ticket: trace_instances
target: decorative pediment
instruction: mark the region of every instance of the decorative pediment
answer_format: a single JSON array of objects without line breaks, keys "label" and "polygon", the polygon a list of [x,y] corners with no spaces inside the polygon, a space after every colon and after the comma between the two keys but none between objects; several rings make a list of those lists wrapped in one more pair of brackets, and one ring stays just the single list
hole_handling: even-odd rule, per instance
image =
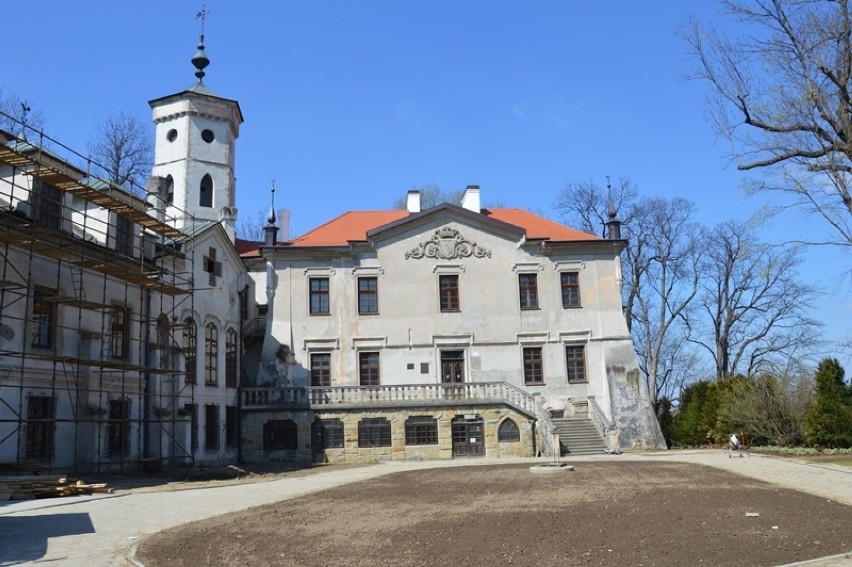
[{"label": "decorative pediment", "polygon": [[405,254],[406,259],[430,258],[448,260],[459,258],[475,257],[480,258],[491,257],[491,252],[464,238],[458,230],[448,227],[438,229],[429,241],[420,244],[415,248]]}]

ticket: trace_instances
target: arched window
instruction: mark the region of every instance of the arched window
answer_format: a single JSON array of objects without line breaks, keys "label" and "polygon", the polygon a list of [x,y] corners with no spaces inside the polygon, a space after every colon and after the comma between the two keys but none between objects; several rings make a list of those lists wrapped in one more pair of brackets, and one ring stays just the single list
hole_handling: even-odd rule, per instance
[{"label": "arched window", "polygon": [[191,318],[187,318],[184,323],[184,330],[183,334],[184,342],[185,372],[185,382],[188,384],[196,384],[197,368],[196,362],[197,358],[196,347],[196,341],[197,331],[195,321]]},{"label": "arched window", "polygon": [[214,323],[210,323],[206,326],[205,339],[205,383],[208,385],[216,386],[218,381],[217,373],[218,369],[218,329]]},{"label": "arched window", "polygon": [[172,205],[174,201],[174,180],[171,175],[167,175],[164,190],[164,194],[163,199],[167,205]]},{"label": "arched window", "polygon": [[200,188],[199,199],[199,206],[204,207],[213,207],[213,182],[212,178],[209,174],[205,174],[201,180],[199,190]]},{"label": "arched window", "polygon": [[520,442],[520,432],[516,423],[511,419],[505,419],[500,425],[498,429],[498,442]]}]

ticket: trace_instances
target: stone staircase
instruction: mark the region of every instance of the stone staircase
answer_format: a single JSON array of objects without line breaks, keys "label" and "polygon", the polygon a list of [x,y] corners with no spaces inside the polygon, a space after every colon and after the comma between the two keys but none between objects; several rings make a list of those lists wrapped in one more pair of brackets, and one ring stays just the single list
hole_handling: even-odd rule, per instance
[{"label": "stone staircase", "polygon": [[551,419],[559,438],[562,455],[581,455],[602,454],[606,449],[605,442],[590,418],[586,417],[574,417],[570,418]]}]

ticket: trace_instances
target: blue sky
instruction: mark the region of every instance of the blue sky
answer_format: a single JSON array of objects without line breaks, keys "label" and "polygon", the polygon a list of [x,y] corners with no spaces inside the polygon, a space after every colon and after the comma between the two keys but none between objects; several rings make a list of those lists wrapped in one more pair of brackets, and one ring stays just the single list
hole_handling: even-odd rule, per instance
[{"label": "blue sky", "polygon": [[[482,199],[553,215],[552,203],[568,181],[629,177],[645,195],[684,196],[698,204],[701,222],[711,224],[731,218],[746,218],[760,207],[765,197],[746,197],[740,186],[743,176],[726,157],[726,141],[717,138],[703,115],[707,85],[682,78],[692,66],[677,32],[691,13],[704,21],[724,23],[711,0],[585,2],[562,0],[433,0],[207,1],[206,51],[211,61],[204,83],[220,95],[239,101],[245,117],[237,147],[237,204],[242,216],[268,209],[270,180],[277,179],[276,207],[291,209],[291,235],[297,235],[345,211],[387,208],[410,188],[433,184],[452,191],[473,183],[482,186]],[[82,152],[96,122],[122,110],[149,122],[148,100],[183,90],[195,82],[190,61],[198,38],[200,1],[46,0],[37,4],[5,3],[2,17],[17,34],[7,36],[0,85],[15,91],[45,115],[47,134]],[[837,283],[850,264],[839,251],[821,250],[804,266],[803,275],[830,291],[814,316],[827,322],[829,338],[846,337],[850,312],[848,282]],[[780,239],[823,229],[815,221],[793,218],[767,232],[767,238]]]}]

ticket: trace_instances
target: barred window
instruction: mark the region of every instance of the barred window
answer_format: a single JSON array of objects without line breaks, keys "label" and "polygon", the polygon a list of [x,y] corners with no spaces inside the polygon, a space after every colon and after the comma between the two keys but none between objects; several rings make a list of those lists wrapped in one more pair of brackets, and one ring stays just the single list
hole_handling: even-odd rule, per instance
[{"label": "barred window", "polygon": [[48,460],[52,456],[54,443],[53,444],[55,425],[55,399],[51,396],[30,396],[27,400],[26,445],[26,455],[27,459]]},{"label": "barred window", "polygon": [[121,456],[128,455],[130,451],[130,410],[131,404],[130,400],[122,399],[117,399],[108,401],[108,418],[106,434],[107,438],[107,454],[114,456]]},{"label": "barred window", "polygon": [[507,418],[500,425],[498,429],[498,442],[520,442],[520,432],[518,426],[514,420]]},{"label": "barred window", "polygon": [[406,445],[429,445],[438,443],[438,431],[436,419],[428,416],[413,416],[406,420],[405,425],[405,431]]},{"label": "barred window", "polygon": [[196,341],[197,329],[195,322],[192,318],[187,318],[184,323],[183,337],[184,341],[183,347],[185,363],[185,382],[188,384],[195,384],[197,377],[197,352],[196,354],[197,345]]},{"label": "barred window", "polygon": [[358,425],[358,444],[359,448],[387,447],[391,446],[391,423],[385,418],[362,419]]},{"label": "barred window", "polygon": [[110,340],[111,338],[110,350],[112,358],[116,359],[127,360],[129,357],[129,330],[130,310],[122,307],[117,307],[112,310],[110,326]]},{"label": "barred window", "polygon": [[344,427],[342,421],[338,419],[317,419],[312,424],[312,439],[314,448],[318,448],[327,449],[344,447]]},{"label": "barred window", "polygon": [[208,451],[215,451],[219,449],[220,445],[220,434],[219,405],[209,404],[205,406],[205,449]]}]

